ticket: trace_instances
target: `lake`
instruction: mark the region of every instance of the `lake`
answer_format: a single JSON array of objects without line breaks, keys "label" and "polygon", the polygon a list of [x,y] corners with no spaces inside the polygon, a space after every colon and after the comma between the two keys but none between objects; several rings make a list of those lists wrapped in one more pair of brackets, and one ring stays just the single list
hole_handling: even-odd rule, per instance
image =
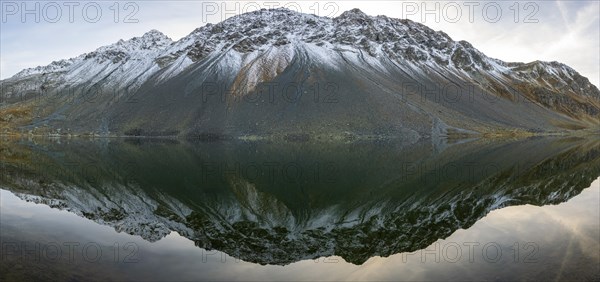
[{"label": "lake", "polygon": [[567,137],[538,137],[525,139],[495,140],[426,141],[415,143],[384,141],[324,143],[299,142],[200,142],[169,139],[3,139],[0,145],[0,235],[1,241],[0,280],[107,280],[379,280],[600,280],[600,143],[598,139]]}]

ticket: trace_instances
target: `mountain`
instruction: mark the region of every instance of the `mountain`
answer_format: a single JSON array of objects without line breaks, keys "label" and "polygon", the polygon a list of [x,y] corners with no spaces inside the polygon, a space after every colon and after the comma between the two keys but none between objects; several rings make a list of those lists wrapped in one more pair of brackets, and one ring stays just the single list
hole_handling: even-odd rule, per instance
[{"label": "mountain", "polygon": [[514,141],[489,142],[483,141],[456,144],[437,152],[430,142],[405,143],[287,144],[256,142],[192,143],[170,139],[106,139],[92,141],[78,139],[5,142],[0,144],[1,188],[9,190],[22,199],[70,212],[154,243],[173,231],[193,241],[198,247],[218,250],[248,262],[283,265],[303,260],[335,255],[355,264],[361,264],[374,256],[385,256],[424,249],[437,240],[446,238],[459,229],[466,229],[493,210],[509,206],[529,204],[538,206],[561,203],[577,195],[600,175],[600,145],[597,139],[555,138],[532,138]]},{"label": "mountain", "polygon": [[510,63],[488,57],[465,41],[454,41],[446,34],[411,21],[380,16],[371,17],[355,8],[335,18],[319,17],[283,9],[262,10],[232,17],[215,25],[208,24],[175,42],[154,29],[141,37],[106,46],[72,59],[54,62],[48,66],[25,70],[2,82],[1,129],[6,133],[59,134],[88,134],[110,136],[174,136],[205,139],[278,137],[290,140],[397,137],[410,140],[458,135],[517,133],[552,133],[583,129],[597,130],[600,122],[600,90],[572,68],[557,62]]}]

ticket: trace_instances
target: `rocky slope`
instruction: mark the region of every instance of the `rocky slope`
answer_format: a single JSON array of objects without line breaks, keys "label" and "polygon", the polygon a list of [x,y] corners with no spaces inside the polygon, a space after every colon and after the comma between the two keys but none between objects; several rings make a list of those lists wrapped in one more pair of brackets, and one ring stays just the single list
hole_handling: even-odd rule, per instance
[{"label": "rocky slope", "polygon": [[3,102],[0,114],[6,131],[115,135],[149,135],[221,138],[254,135],[304,135],[310,137],[343,136],[400,136],[410,140],[460,133],[484,133],[509,130],[549,132],[598,127],[600,111],[600,91],[585,78],[568,66],[555,62],[509,63],[488,57],[464,41],[454,41],[446,34],[408,20],[369,16],[356,9],[347,11],[335,18],[318,17],[282,9],[256,11],[233,17],[214,25],[210,24],[199,28],[180,40],[173,42],[158,31],[152,31],[139,38],[119,42],[72,59],[55,62],[48,66],[25,70],[11,78],[1,81]]}]

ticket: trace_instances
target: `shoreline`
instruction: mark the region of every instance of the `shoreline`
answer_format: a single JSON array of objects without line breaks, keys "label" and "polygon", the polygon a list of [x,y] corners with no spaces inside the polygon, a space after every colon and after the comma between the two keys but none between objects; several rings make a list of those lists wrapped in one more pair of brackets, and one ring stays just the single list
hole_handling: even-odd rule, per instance
[{"label": "shoreline", "polygon": [[498,131],[478,133],[452,133],[444,135],[434,136],[420,136],[416,138],[413,136],[391,135],[364,135],[348,133],[346,134],[318,134],[314,135],[301,133],[274,134],[268,135],[232,135],[203,133],[196,135],[167,135],[163,136],[151,135],[110,135],[92,134],[88,133],[84,134],[42,134],[20,133],[0,133],[0,138],[5,139],[138,139],[161,140],[179,140],[208,142],[228,142],[233,141],[256,142],[265,141],[270,142],[293,143],[335,143],[339,142],[348,143],[364,141],[406,141],[429,140],[462,141],[474,139],[485,140],[523,139],[537,137],[579,137],[583,138],[600,136],[600,131],[585,130],[581,130],[558,132],[531,132],[520,130],[507,130],[505,131]]}]

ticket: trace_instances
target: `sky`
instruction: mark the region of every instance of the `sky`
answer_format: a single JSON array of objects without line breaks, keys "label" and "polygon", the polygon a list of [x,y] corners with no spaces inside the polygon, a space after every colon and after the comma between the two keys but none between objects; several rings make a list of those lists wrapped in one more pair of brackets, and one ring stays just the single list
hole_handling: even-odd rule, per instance
[{"label": "sky", "polygon": [[206,23],[217,23],[229,17],[262,8],[284,7],[301,12],[333,17],[353,8],[358,8],[367,14],[410,19],[424,24],[435,30],[442,30],[455,40],[466,40],[488,56],[511,62],[528,62],[537,60],[562,62],[572,67],[596,85],[600,86],[600,1],[465,1],[318,1],[314,0],[292,1],[197,1],[191,0],[169,1],[12,1],[0,0],[0,78],[5,79],[25,68],[48,64],[55,60],[70,58],[92,51],[101,46],[139,36],[152,29],[159,30],[176,41]]}]

